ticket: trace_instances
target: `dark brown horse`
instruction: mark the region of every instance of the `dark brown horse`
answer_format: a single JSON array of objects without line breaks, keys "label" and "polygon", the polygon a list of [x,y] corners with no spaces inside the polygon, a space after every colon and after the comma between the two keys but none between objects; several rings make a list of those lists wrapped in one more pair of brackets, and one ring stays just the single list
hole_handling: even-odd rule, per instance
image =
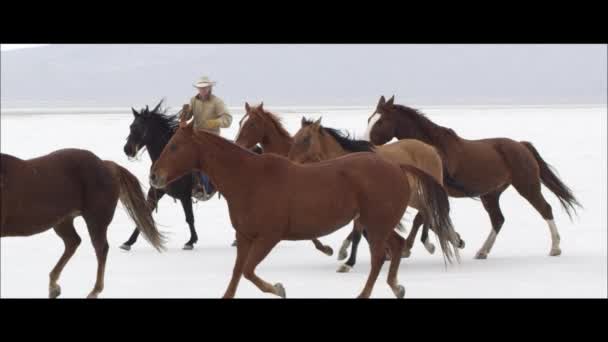
[{"label": "dark brown horse", "polygon": [[[239,124],[239,129],[235,141],[239,145],[249,149],[253,148],[260,143],[264,153],[273,153],[287,157],[293,142],[292,137],[282,125],[278,116],[264,110],[263,103],[256,107],[251,107],[247,102],[245,106],[246,112]],[[329,256],[333,255],[333,249],[329,246],[324,244],[317,239],[313,239],[312,241],[316,249]]]},{"label": "dark brown horse", "polygon": [[[436,147],[442,157],[449,175],[463,186],[458,189],[448,186],[449,195],[456,197],[480,197],[483,204],[490,217],[492,229],[486,241],[476,255],[476,259],[486,259],[505,220],[499,205],[499,197],[511,185],[534,207],[547,222],[552,242],[549,255],[556,256],[561,254],[559,234],[555,224],[551,207],[544,198],[541,192],[541,183],[554,193],[567,213],[571,218],[571,211],[576,212],[575,206],[581,207],[570,189],[558,178],[531,143],[524,141],[520,142],[505,138],[496,138],[476,140],[468,140],[460,137],[451,129],[435,124],[419,111],[402,105],[394,104],[394,96],[387,101],[382,95],[375,111],[368,120],[367,137],[373,144],[384,144],[394,138],[401,139],[417,139]],[[423,220],[417,216],[413,225],[419,227]]]},{"label": "dark brown horse", "polygon": [[[225,197],[228,204],[231,223],[236,231],[237,241],[237,255],[232,277],[224,297],[233,298],[242,274],[262,291],[285,297],[285,289],[280,283],[272,285],[263,280],[255,274],[256,267],[281,240],[308,240],[329,234],[358,218],[367,231],[371,253],[371,270],[365,286],[359,297],[369,297],[384,260],[384,250],[387,243],[393,255],[400,255],[405,241],[394,231],[406,209],[411,195],[408,186],[393,186],[407,181],[407,173],[420,171],[410,166],[398,166],[384,160],[375,153],[358,153],[328,161],[307,165],[294,164],[284,157],[274,154],[258,155],[221,137],[204,132],[195,132],[191,124],[183,124],[171,139],[151,169],[150,180],[153,187],[162,188],[196,168],[206,173]],[[387,282],[397,297],[403,297],[405,289],[396,281],[400,258],[392,258]],[[446,232],[441,232],[440,239],[442,249],[449,261],[451,252]]]},{"label": "dark brown horse", "polygon": [[49,297],[54,298],[60,295],[61,289],[57,282],[64,267],[75,252],[81,241],[73,225],[73,219],[81,215],[86,223],[97,258],[98,264],[96,282],[88,297],[95,298],[103,291],[106,259],[109,248],[107,240],[107,229],[113,218],[119,197],[131,219],[135,222],[146,239],[158,250],[162,250],[164,237],[158,231],[137,178],[127,170],[112,161],[103,161],[90,151],[76,149],[62,149],[38,158],[23,160],[7,154],[0,154],[0,207],[0,237],[31,236],[53,228],[65,244],[65,251],[50,274]]}]

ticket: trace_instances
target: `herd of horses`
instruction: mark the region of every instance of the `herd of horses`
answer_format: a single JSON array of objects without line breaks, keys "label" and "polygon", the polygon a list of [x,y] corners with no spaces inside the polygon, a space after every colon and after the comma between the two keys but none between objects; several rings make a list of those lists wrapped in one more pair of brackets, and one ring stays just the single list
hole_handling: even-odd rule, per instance
[{"label": "herd of horses", "polygon": [[[458,251],[466,245],[451,222],[449,197],[480,198],[492,224],[489,235],[474,258],[486,259],[505,220],[499,205],[500,195],[511,185],[535,208],[547,223],[551,239],[550,256],[561,255],[560,239],[551,208],[541,193],[541,183],[554,193],[570,217],[581,205],[531,143],[503,138],[466,140],[451,129],[437,125],[418,110],[394,103],[394,96],[387,101],[383,95],[368,119],[364,140],[357,140],[337,129],[322,126],[321,119],[314,121],[302,118],[300,130],[293,136],[284,128],[278,116],[264,109],[263,103],[257,106],[247,104],[234,142],[210,133],[197,131],[177,114],[168,115],[161,102],[152,109],[133,110],[134,117],[123,153],[134,159],[145,147],[153,163],[149,175],[150,188],[146,197],[137,178],[125,168],[111,161],[102,160],[89,150],[63,149],[27,161],[2,152],[0,163],[0,237],[29,236],[53,229],[65,244],[64,252],[50,274],[49,298],[57,298],[62,291],[58,283],[61,272],[81,242],[72,222],[80,215],[85,221],[98,261],[96,282],[88,297],[95,298],[103,291],[106,259],[108,251],[107,232],[119,200],[137,227],[121,248],[129,251],[141,232],[150,245],[162,252],[167,239],[157,228],[152,213],[165,193],[182,203],[190,236],[183,249],[192,249],[197,241],[192,205],[193,170],[205,172],[227,202],[231,223],[235,231],[236,259],[230,281],[223,298],[234,298],[240,280],[243,276],[264,292],[286,297],[285,287],[280,283],[271,284],[256,274],[256,268],[281,240],[310,240],[324,254],[333,255],[333,249],[317,240],[353,222],[353,229],[339,250],[338,259],[346,259],[348,247],[352,244],[349,258],[337,271],[346,273],[355,265],[358,245],[363,235],[369,244],[372,267],[359,298],[369,298],[385,260],[390,262],[387,282],[397,298],[405,297],[405,289],[397,279],[401,257],[409,257],[418,232],[422,225],[421,241],[429,253],[434,253],[436,247],[429,241],[429,229],[436,235],[445,263],[460,260]],[[401,221],[408,207],[418,210],[409,234],[405,240],[400,234],[404,229]]]}]

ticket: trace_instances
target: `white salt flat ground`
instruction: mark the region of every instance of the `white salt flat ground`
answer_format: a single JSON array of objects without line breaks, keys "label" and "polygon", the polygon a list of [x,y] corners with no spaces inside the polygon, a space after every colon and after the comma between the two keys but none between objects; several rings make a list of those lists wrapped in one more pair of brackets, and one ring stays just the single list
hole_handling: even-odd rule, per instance
[{"label": "white salt flat ground", "polygon": [[[553,208],[556,223],[562,238],[562,256],[549,258],[550,241],[549,230],[545,222],[528,203],[511,188],[500,199],[506,221],[488,260],[474,260],[473,256],[490,232],[490,221],[480,202],[469,199],[451,199],[453,222],[466,242],[461,264],[445,269],[440,254],[429,255],[417,240],[411,258],[402,261],[398,278],[406,288],[406,298],[458,298],[607,297],[607,225],[606,208],[607,186],[607,111],[605,106],[587,107],[420,108],[436,123],[453,128],[460,136],[471,139],[500,136],[532,141],[546,161],[554,166],[585,207],[571,223],[554,195],[543,187],[543,193]],[[234,236],[225,201],[217,199],[195,205],[195,218],[200,241],[192,252],[180,249],[189,236],[181,207],[170,198],[161,200],[156,218],[163,230],[171,233],[168,252],[159,255],[142,238],[129,253],[117,247],[129,237],[133,227],[120,204],[109,232],[110,249],[103,298],[217,298],[222,295],[230,278],[236,252],[230,245]],[[120,114],[60,115],[1,115],[1,151],[23,158],[36,157],[60,148],[75,147],[92,150],[102,158],[114,160],[132,171],[147,189],[147,179],[150,162],[146,153],[139,162],[129,162],[122,152],[132,115]],[[311,242],[281,242],[258,268],[258,274],[270,282],[283,282],[289,298],[354,298],[362,288],[369,272],[369,250],[365,241],[360,244],[358,263],[350,274],[338,274],[336,256],[328,257],[315,250]],[[51,231],[29,238],[7,238],[0,241],[0,297],[5,298],[43,298],[47,296],[48,274],[63,251],[63,242]],[[63,272],[60,282],[65,298],[83,298],[93,286],[96,269],[94,253],[83,220],[78,218],[75,225],[84,242]],[[314,118],[323,115],[323,125],[362,134],[371,109],[330,109],[291,113],[278,111],[290,132],[296,133],[302,113]],[[271,298],[243,279],[238,287],[237,298]],[[386,284],[386,263],[371,296],[375,298],[393,298],[392,293]],[[351,229],[349,225],[335,233],[320,239],[337,250],[341,242]],[[235,109],[235,124],[221,134],[233,140],[242,111]],[[408,230],[414,214],[407,212]]]}]

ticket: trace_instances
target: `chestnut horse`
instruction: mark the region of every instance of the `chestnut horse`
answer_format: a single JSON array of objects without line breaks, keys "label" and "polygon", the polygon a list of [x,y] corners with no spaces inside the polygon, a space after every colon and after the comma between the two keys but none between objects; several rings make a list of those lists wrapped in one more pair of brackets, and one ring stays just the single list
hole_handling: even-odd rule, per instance
[{"label": "chestnut horse", "polygon": [[[561,254],[559,233],[555,224],[552,209],[541,193],[541,183],[557,196],[562,206],[571,219],[571,210],[576,214],[576,206],[581,207],[571,190],[558,178],[531,143],[526,141],[519,142],[506,138],[495,138],[476,140],[468,140],[460,137],[451,129],[435,124],[418,110],[394,103],[394,96],[387,101],[382,95],[375,110],[369,118],[366,136],[373,144],[384,144],[394,138],[401,139],[418,139],[437,148],[443,160],[449,175],[463,185],[465,191],[448,186],[450,197],[480,197],[484,207],[490,217],[492,229],[487,239],[476,255],[475,259],[486,259],[505,220],[499,205],[499,200],[502,193],[511,185],[534,207],[547,222],[552,242],[549,256],[557,256]],[[421,221],[416,217],[414,225],[420,225]]]},{"label": "chestnut horse", "polygon": [[164,236],[158,231],[137,178],[127,170],[112,161],[103,161],[90,151],[75,149],[62,149],[34,159],[24,160],[4,153],[0,154],[0,186],[1,192],[0,237],[31,236],[53,228],[65,244],[65,251],[50,274],[49,297],[54,299],[60,295],[61,289],[57,282],[63,269],[75,252],[81,241],[73,225],[74,218],[82,216],[87,226],[98,262],[96,282],[88,297],[95,298],[103,291],[106,259],[109,248],[107,240],[107,229],[113,218],[119,198],[129,216],[137,225],[146,239],[159,251],[163,248]]},{"label": "chestnut horse", "polygon": [[[237,255],[231,280],[223,298],[234,297],[241,275],[252,282],[262,291],[285,297],[285,288],[279,283],[272,285],[263,280],[255,274],[256,267],[281,240],[307,240],[330,234],[358,218],[367,231],[372,259],[370,272],[366,284],[359,297],[369,297],[383,263],[385,246],[389,246],[392,255],[400,255],[404,242],[394,230],[406,210],[411,194],[410,188],[406,186],[393,186],[407,181],[406,173],[423,173],[413,167],[405,165],[398,166],[384,160],[375,153],[357,153],[333,160],[307,165],[299,165],[291,162],[286,158],[272,153],[259,155],[225,139],[203,131],[195,132],[192,124],[183,122],[151,169],[150,178],[151,185],[158,188],[164,188],[173,181],[195,169],[205,172],[224,196],[228,204],[231,222],[236,232],[237,242]],[[404,296],[405,289],[396,281],[400,258],[392,258],[387,281],[395,295],[400,298]],[[445,257],[451,261],[451,252],[446,232],[441,231],[440,240]]]},{"label": "chestnut horse", "polygon": [[[283,126],[277,116],[264,110],[263,103],[256,107],[250,107],[248,103],[245,104],[246,113],[240,121],[238,131],[235,140],[237,144],[246,148],[251,149],[260,144],[264,153],[275,153],[287,157],[293,141],[292,137]],[[312,241],[316,249],[329,256],[333,255],[333,249],[329,246],[324,244],[317,239],[313,239]]]},{"label": "chestnut horse", "polygon": [[[414,166],[430,175],[430,183],[434,188],[443,204],[438,207],[445,208],[445,212],[441,213],[448,230],[452,233],[451,242],[455,247],[464,248],[464,241],[460,239],[459,233],[454,232],[449,215],[449,203],[447,191],[443,187],[443,166],[441,158],[435,148],[418,140],[408,139],[377,147],[367,141],[351,139],[348,135],[335,129],[321,126],[321,118],[315,122],[302,118],[301,128],[294,136],[293,143],[289,155],[289,159],[298,163],[307,163],[336,158],[355,152],[376,152],[387,160],[399,164],[405,164]],[[415,177],[408,175],[408,184],[414,185],[409,206],[422,213],[422,217],[427,217],[433,212],[433,208],[427,208],[425,203],[419,195],[421,191],[417,187],[422,183],[417,183]],[[339,268],[338,272],[348,272],[355,265],[357,248],[362,234],[355,228],[354,233],[352,250],[349,260]],[[435,247],[428,239],[428,225],[425,225],[421,240],[428,251],[434,254]],[[407,237],[403,257],[409,257],[416,233],[412,231]],[[348,246],[348,240],[345,240],[340,251],[340,255],[345,254]]]}]

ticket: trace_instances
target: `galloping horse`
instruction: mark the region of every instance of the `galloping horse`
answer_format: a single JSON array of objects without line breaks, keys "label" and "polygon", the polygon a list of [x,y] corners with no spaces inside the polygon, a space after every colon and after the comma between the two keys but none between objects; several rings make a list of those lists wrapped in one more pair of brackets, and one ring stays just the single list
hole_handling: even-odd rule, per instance
[{"label": "galloping horse", "polygon": [[[130,126],[130,131],[124,149],[124,153],[130,158],[135,158],[141,149],[145,147],[152,162],[156,161],[178,126],[179,122],[176,115],[166,115],[166,110],[161,110],[162,101],[150,111],[148,106],[139,112],[132,108],[134,119]],[[185,244],[183,249],[191,251],[198,240],[198,236],[194,224],[194,219],[192,201],[192,192],[193,180],[191,174],[187,174],[182,177],[163,190],[152,188],[151,186],[146,197],[152,212],[156,208],[160,199],[166,194],[180,201],[183,209],[190,232],[190,238]],[[140,231],[136,228],[128,240],[119,247],[125,250],[130,250],[132,245],[135,243]]]},{"label": "galloping horse", "polygon": [[[130,158],[135,158],[141,149],[146,148],[152,162],[156,161],[160,155],[162,151],[177,128],[179,123],[177,115],[166,115],[166,109],[161,109],[162,100],[150,111],[148,106],[138,112],[132,108],[134,119],[130,126],[130,132],[124,147],[124,153]],[[192,250],[194,246],[198,241],[198,236],[194,224],[194,219],[192,201],[192,195],[193,179],[192,175],[185,175],[165,189],[162,190],[151,187],[148,192],[147,200],[152,211],[157,208],[158,203],[162,197],[166,194],[175,199],[179,200],[182,206],[190,232],[190,238],[183,247],[184,250]],[[130,250],[132,245],[135,243],[140,231],[136,228],[128,240],[119,247],[125,250]],[[251,149],[257,153],[262,151],[255,146]]]},{"label": "galloping horse", "polygon": [[[367,138],[374,144],[384,144],[393,138],[402,139],[417,139],[434,146],[442,156],[448,175],[463,185],[464,189],[457,189],[447,184],[450,197],[480,197],[484,207],[490,217],[492,229],[487,239],[474,258],[486,259],[505,220],[499,205],[499,197],[511,185],[535,208],[546,221],[549,227],[552,243],[549,255],[556,256],[561,254],[559,233],[555,224],[551,207],[544,198],[541,192],[541,182],[554,193],[567,213],[571,218],[571,210],[576,213],[575,206],[581,207],[571,190],[558,178],[531,143],[525,141],[519,142],[506,138],[496,138],[476,140],[468,140],[460,137],[451,129],[435,124],[419,111],[402,105],[394,104],[394,96],[387,101],[382,95],[377,105],[376,109],[368,119]],[[422,223],[422,219],[417,216],[413,224],[418,226]]]},{"label": "galloping horse", "polygon": [[[384,260],[384,252],[387,242],[392,255],[400,255],[405,241],[394,231],[406,209],[412,192],[408,186],[393,186],[407,181],[406,173],[423,173],[417,169],[406,165],[397,166],[384,160],[375,153],[357,153],[329,161],[306,165],[294,164],[284,157],[272,153],[258,155],[221,137],[204,132],[195,132],[192,124],[183,122],[151,169],[150,180],[152,186],[162,188],[196,168],[206,173],[225,197],[228,204],[231,222],[236,231],[237,243],[237,255],[231,280],[223,298],[233,298],[242,274],[262,291],[285,297],[285,289],[280,283],[272,285],[263,280],[255,274],[255,268],[281,240],[307,240],[329,234],[344,226],[354,219],[359,219],[367,231],[372,259],[370,272],[365,286],[359,297],[369,297]],[[389,285],[397,297],[403,297],[405,289],[396,281],[400,258],[391,258],[388,280]],[[451,260],[451,253],[446,230],[439,233],[442,250],[447,259]]]},{"label": "galloping horse", "polygon": [[[449,216],[449,202],[447,193],[443,186],[444,177],[442,160],[435,148],[418,140],[408,139],[399,141],[391,144],[375,147],[368,141],[352,139],[347,135],[335,129],[321,126],[321,118],[315,122],[302,118],[301,128],[294,136],[294,142],[289,154],[289,159],[295,162],[302,163],[314,162],[336,158],[352,153],[365,151],[376,152],[387,160],[399,164],[405,164],[414,166],[430,175],[429,183],[437,193],[437,197],[444,203],[438,206],[446,210],[442,215],[446,218],[445,223],[450,231],[454,231]],[[409,206],[419,211],[423,217],[428,217],[434,209],[425,207],[426,203],[420,198],[415,177],[408,175],[408,184],[414,185]],[[357,229],[353,229],[354,235],[351,255],[348,261],[339,268],[338,272],[349,272],[356,262],[357,247],[362,235]],[[412,231],[407,238],[403,256],[409,257],[416,233]],[[422,241],[425,247],[430,253],[434,253],[435,247],[428,239],[428,227],[422,234]],[[455,231],[450,240],[455,247],[464,248],[464,242]],[[348,246],[348,240],[345,240],[339,254],[345,254]]]},{"label": "galloping horse", "polygon": [[[263,103],[256,107],[251,107],[247,102],[245,106],[246,112],[240,121],[238,131],[235,139],[235,143],[248,149],[260,144],[265,153],[273,153],[287,157],[291,147],[293,140],[291,136],[281,123],[279,117],[263,109]],[[329,256],[333,255],[333,249],[329,246],[324,244],[317,239],[313,239],[312,241],[316,249]]]},{"label": "galloping horse", "polygon": [[160,251],[163,247],[164,236],[159,233],[151,215],[138,180],[127,170],[112,161],[103,161],[90,151],[75,149],[62,149],[41,157],[25,160],[6,154],[0,154],[0,237],[31,236],[53,228],[65,244],[65,251],[50,274],[49,297],[54,299],[60,295],[61,289],[57,282],[64,267],[75,252],[81,241],[73,225],[73,219],[81,215],[86,223],[96,254],[98,263],[96,282],[88,297],[95,298],[103,291],[106,259],[109,248],[107,240],[107,229],[113,218],[119,198],[129,216],[137,225],[149,242]]}]

